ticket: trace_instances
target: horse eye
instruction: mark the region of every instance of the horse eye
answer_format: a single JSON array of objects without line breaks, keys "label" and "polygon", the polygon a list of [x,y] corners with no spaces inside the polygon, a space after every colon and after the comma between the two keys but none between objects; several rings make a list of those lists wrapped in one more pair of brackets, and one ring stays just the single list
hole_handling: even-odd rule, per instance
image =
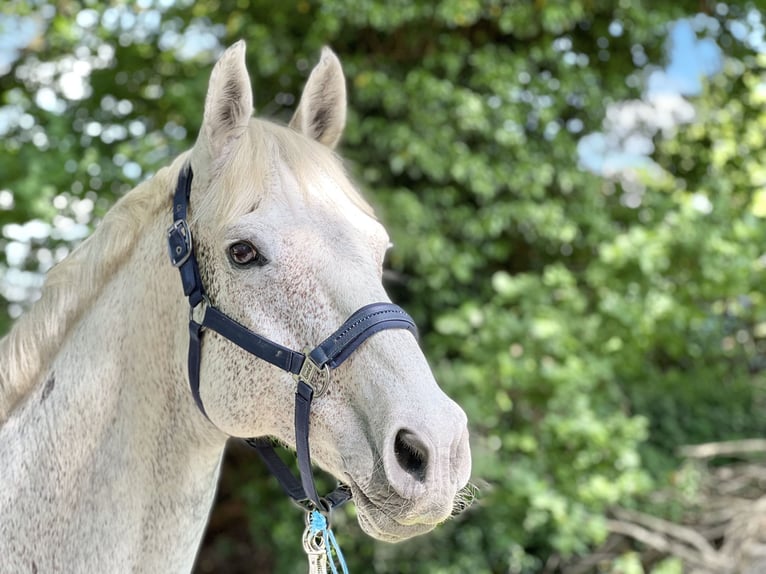
[{"label": "horse eye", "polygon": [[239,266],[247,266],[256,263],[261,264],[265,264],[265,259],[261,256],[253,245],[247,242],[238,242],[233,244],[229,248],[229,256],[232,262]]}]

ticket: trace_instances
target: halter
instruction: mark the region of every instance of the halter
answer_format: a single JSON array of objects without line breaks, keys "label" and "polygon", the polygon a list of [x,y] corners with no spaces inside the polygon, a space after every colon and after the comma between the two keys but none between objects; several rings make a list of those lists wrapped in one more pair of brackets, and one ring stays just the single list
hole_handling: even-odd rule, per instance
[{"label": "halter", "polygon": [[325,393],[330,381],[330,371],[344,362],[367,338],[384,329],[405,329],[417,336],[417,330],[413,320],[402,308],[390,303],[375,303],[362,307],[350,316],[336,331],[311,351],[301,353],[278,344],[248,329],[211,304],[205,293],[193,247],[193,241],[187,218],[193,173],[188,163],[180,173],[174,195],[173,222],[167,233],[170,262],[179,270],[184,292],[190,305],[188,367],[190,389],[198,408],[209,420],[200,395],[200,365],[202,336],[206,328],[214,331],[254,356],[292,374],[296,382],[295,405],[295,439],[300,480],[296,478],[278,455],[267,438],[248,438],[244,441],[255,449],[288,496],[305,509],[329,514],[332,509],[351,499],[351,489],[341,484],[325,497],[319,497],[313,480],[309,444],[309,422],[312,399]]}]

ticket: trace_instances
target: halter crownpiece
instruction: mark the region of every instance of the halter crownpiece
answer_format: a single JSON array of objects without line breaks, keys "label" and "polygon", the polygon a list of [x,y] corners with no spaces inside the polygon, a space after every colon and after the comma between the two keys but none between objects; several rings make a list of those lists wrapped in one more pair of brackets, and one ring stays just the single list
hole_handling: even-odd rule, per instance
[{"label": "halter crownpiece", "polygon": [[170,261],[179,271],[184,292],[190,304],[188,367],[190,390],[199,409],[209,420],[200,395],[200,367],[202,336],[206,328],[214,331],[254,356],[291,373],[296,381],[295,408],[295,438],[300,480],[296,478],[278,455],[267,438],[245,438],[245,442],[254,448],[288,495],[304,508],[329,514],[332,509],[348,501],[351,497],[350,488],[341,484],[327,496],[319,498],[313,479],[309,445],[309,425],[311,404],[314,397],[323,394],[328,387],[330,370],[338,367],[369,337],[380,331],[388,329],[405,329],[417,336],[417,329],[413,320],[402,308],[390,303],[372,303],[357,310],[331,335],[311,351],[301,353],[280,345],[248,329],[212,305],[205,294],[194,250],[193,240],[187,219],[193,173],[188,163],[180,173],[174,195],[173,222],[167,232]]}]

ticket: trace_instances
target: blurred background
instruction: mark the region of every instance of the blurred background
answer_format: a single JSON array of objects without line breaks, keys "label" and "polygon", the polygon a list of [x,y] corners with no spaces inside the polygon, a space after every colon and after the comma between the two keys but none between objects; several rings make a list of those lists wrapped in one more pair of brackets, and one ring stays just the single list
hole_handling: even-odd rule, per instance
[{"label": "blurred background", "polygon": [[[764,572],[766,451],[766,297],[766,46],[761,2],[610,0],[279,0],[4,1],[0,4],[0,335],[38,295],[45,272],[87,235],[117,198],[192,145],[201,121],[203,100],[212,64],[224,47],[244,37],[258,114],[287,122],[322,45],[331,45],[344,63],[350,98],[349,122],[340,151],[393,237],[385,278],[392,297],[416,317],[427,354],[444,389],[468,410],[478,497],[472,508],[425,537],[397,545],[376,544],[358,530],[351,507],[336,519],[335,530],[353,573],[602,573]],[[197,561],[196,573],[289,573],[306,571],[300,538],[304,521],[252,454],[232,444],[204,546]]]}]

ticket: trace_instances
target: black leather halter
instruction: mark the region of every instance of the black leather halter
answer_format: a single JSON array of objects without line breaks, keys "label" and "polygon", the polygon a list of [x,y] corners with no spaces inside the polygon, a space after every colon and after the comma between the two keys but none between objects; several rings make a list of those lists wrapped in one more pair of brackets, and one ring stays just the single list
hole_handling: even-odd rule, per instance
[{"label": "black leather halter", "polygon": [[191,392],[200,411],[207,416],[200,394],[200,365],[202,336],[205,329],[211,329],[251,354],[292,374],[297,383],[295,398],[295,418],[296,450],[301,480],[295,478],[285,463],[280,459],[267,438],[249,438],[244,440],[256,450],[288,495],[302,506],[326,512],[350,499],[350,490],[342,484],[327,496],[320,498],[314,485],[309,448],[309,422],[312,399],[323,394],[330,382],[329,372],[344,362],[367,338],[384,329],[405,329],[417,336],[417,329],[411,317],[399,307],[390,303],[375,303],[362,307],[354,313],[331,335],[310,352],[301,353],[278,344],[248,329],[210,304],[203,287],[187,217],[193,174],[189,164],[181,170],[174,195],[173,222],[167,233],[170,262],[179,270],[184,291],[190,305],[189,324],[190,339],[188,357],[188,370]]}]

